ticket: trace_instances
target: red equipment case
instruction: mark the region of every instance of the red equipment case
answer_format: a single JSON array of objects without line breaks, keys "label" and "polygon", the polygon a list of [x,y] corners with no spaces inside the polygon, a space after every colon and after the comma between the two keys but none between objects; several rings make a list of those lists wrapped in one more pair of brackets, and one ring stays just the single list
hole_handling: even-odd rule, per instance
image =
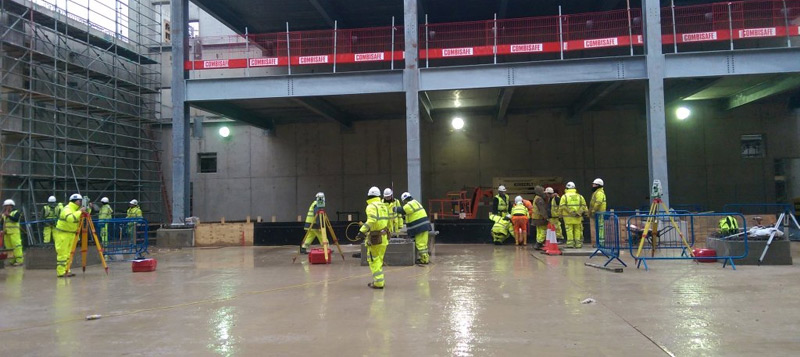
[{"label": "red equipment case", "polygon": [[717,262],[717,258],[703,258],[706,257],[715,257],[717,253],[714,249],[695,248],[693,251],[695,258],[698,262],[707,263],[712,263]]},{"label": "red equipment case", "polygon": [[328,258],[326,261],[324,251],[322,248],[315,248],[310,250],[308,257],[311,264],[331,264],[332,249],[328,249]]},{"label": "red equipment case", "polygon": [[150,258],[148,259],[141,259],[132,261],[132,272],[150,272],[156,270],[157,262],[155,259]]}]

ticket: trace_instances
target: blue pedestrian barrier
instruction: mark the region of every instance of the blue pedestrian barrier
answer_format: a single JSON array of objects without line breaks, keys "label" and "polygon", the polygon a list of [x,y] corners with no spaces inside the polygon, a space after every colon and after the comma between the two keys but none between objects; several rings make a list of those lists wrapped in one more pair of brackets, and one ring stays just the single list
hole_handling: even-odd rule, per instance
[{"label": "blue pedestrian barrier", "polygon": [[596,245],[596,249],[589,258],[590,259],[599,254],[601,254],[609,259],[602,266],[606,266],[610,263],[615,260],[619,261],[623,266],[628,267],[620,258],[621,247],[619,229],[619,216],[613,211],[596,213],[595,218]]}]

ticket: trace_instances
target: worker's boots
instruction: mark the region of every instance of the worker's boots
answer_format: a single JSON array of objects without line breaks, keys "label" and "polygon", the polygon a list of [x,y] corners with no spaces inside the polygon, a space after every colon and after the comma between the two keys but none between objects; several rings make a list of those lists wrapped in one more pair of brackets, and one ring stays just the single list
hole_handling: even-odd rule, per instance
[{"label": "worker's boots", "polygon": [[303,254],[308,254],[307,248],[305,247],[301,247],[300,249],[300,253]]}]

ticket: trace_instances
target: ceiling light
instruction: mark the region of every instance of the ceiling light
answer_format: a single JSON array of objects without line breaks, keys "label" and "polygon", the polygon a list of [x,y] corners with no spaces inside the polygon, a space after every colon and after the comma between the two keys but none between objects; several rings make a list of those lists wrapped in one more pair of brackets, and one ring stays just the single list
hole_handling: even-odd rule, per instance
[{"label": "ceiling light", "polygon": [[463,119],[459,117],[454,117],[452,120],[451,124],[454,129],[456,130],[460,130],[464,127],[465,123]]},{"label": "ceiling light", "polygon": [[221,126],[219,130],[219,135],[224,138],[227,138],[230,134],[230,129],[226,126]]},{"label": "ceiling light", "polygon": [[689,108],[685,107],[680,107],[676,109],[676,115],[677,119],[681,120],[685,120],[686,119],[691,115],[691,111]]}]

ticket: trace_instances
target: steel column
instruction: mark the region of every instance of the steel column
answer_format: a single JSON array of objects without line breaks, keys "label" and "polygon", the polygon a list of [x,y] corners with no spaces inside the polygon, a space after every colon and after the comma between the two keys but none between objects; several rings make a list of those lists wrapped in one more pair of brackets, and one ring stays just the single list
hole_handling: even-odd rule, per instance
[{"label": "steel column", "polygon": [[414,197],[422,202],[421,171],[421,155],[419,101],[419,78],[418,57],[419,53],[418,38],[418,21],[417,0],[404,0],[404,28],[405,34],[404,39],[405,65],[403,73],[403,82],[406,99],[407,163],[408,190]]},{"label": "steel column", "polygon": [[171,5],[172,63],[171,91],[173,111],[172,116],[172,192],[173,196],[172,203],[172,226],[183,226],[186,218],[189,214],[190,184],[189,107],[185,100],[186,88],[186,83],[189,73],[184,67],[184,63],[188,56],[188,18],[189,0],[172,0]]},{"label": "steel column", "polygon": [[646,69],[648,80],[648,87],[646,92],[648,147],[648,163],[650,184],[655,180],[660,180],[663,188],[663,201],[669,208],[669,194],[667,156],[666,125],[664,95],[665,58],[662,52],[660,7],[659,0],[643,0],[645,41],[646,59]]}]

